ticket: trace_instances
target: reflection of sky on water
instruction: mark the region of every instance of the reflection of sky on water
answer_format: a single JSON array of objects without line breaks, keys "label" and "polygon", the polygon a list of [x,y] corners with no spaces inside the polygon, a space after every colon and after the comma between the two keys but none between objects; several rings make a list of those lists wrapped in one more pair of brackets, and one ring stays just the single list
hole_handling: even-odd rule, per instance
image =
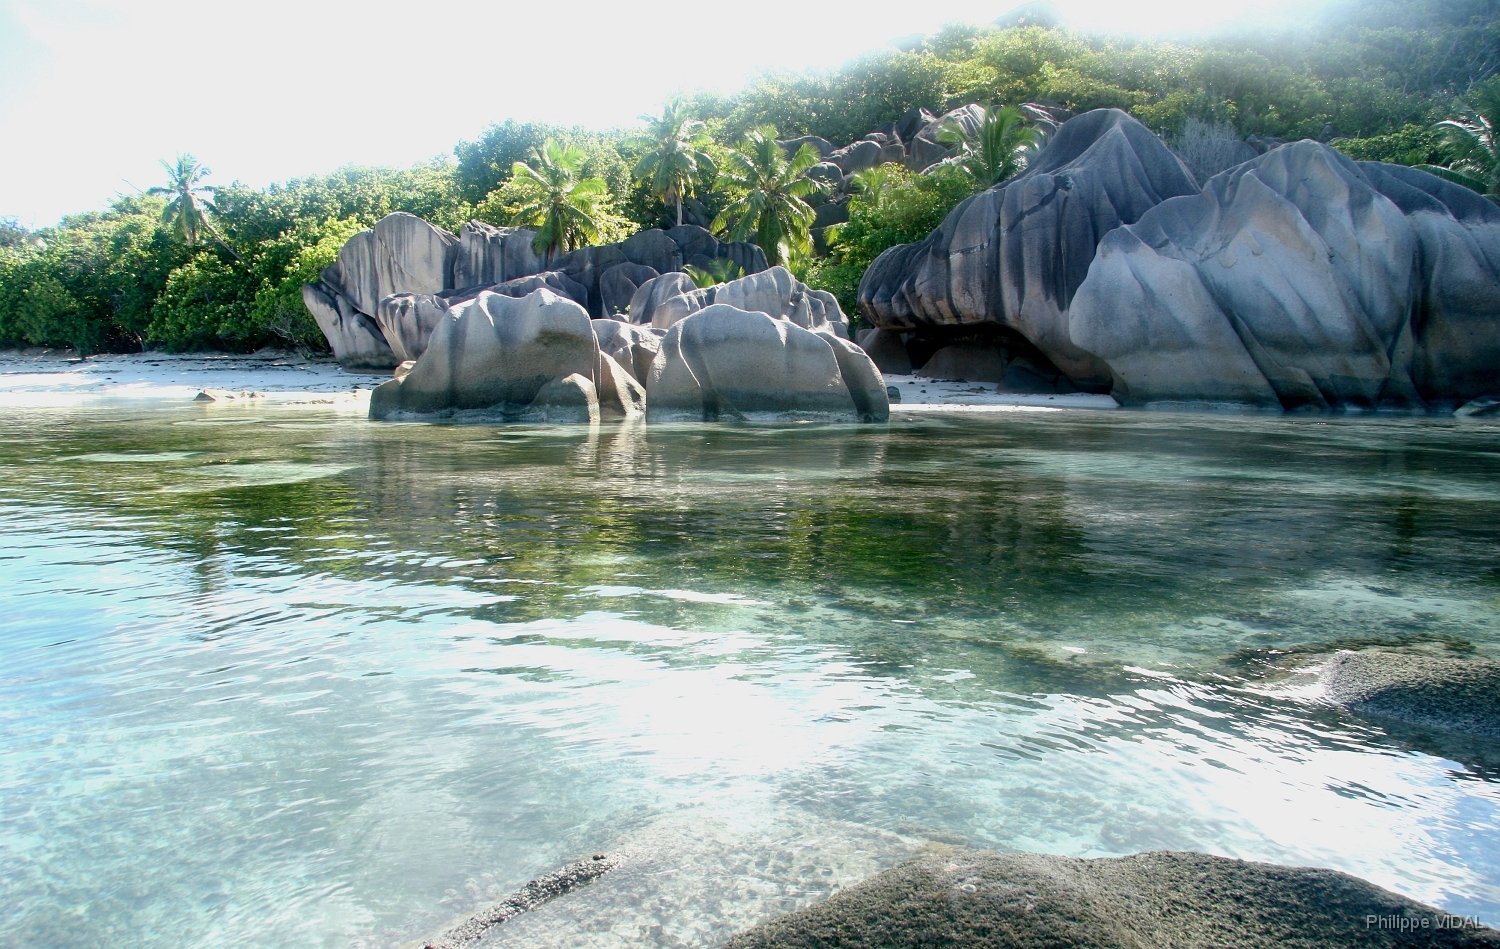
[{"label": "reflection of sky on water", "polygon": [[[1361,641],[1496,655],[1500,642],[1494,568],[1500,428],[1402,420],[1339,421],[1068,414],[863,429],[512,429],[344,424],[340,440],[309,446],[281,426],[197,427],[193,409],[101,420],[54,411],[5,419],[19,436],[0,449],[0,734],[0,836],[5,940],[50,944],[387,945],[425,932],[464,908],[464,882],[479,876],[506,890],[583,853],[626,845],[680,814],[725,830],[717,861],[792,832],[837,872],[865,872],[923,837],[1088,856],[1170,847],[1343,869],[1460,913],[1500,916],[1500,785],[1452,761],[1408,749],[1369,725],[1312,702],[1277,654]],[[717,911],[739,922],[771,909],[724,905]],[[788,885],[780,911],[817,893]],[[309,417],[267,407],[264,421]]]}]

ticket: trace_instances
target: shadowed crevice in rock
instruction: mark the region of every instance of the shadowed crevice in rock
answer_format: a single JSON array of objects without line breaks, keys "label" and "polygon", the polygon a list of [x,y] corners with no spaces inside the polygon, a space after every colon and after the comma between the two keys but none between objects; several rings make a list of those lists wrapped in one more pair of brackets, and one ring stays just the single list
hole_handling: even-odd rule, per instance
[{"label": "shadowed crevice in rock", "polygon": [[1284,867],[1192,853],[1160,852],[1096,859],[937,848],[926,854],[831,897],[827,901],[748,930],[726,943],[729,949],[893,949],[933,946],[1022,949],[1138,949],[1165,945],[1180,949],[1408,946],[1500,947],[1500,932],[1479,927],[1349,875],[1325,869]]}]

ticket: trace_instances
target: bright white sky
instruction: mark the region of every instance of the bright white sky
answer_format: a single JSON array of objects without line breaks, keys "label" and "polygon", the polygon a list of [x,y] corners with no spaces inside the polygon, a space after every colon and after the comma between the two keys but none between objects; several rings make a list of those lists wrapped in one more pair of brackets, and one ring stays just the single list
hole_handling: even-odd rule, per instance
[{"label": "bright white sky", "polygon": [[[676,89],[740,87],[758,68],[826,69],[902,35],[933,32],[947,21],[990,22],[1018,0],[946,0],[940,3],[867,1],[853,5],[800,0],[759,0],[752,4],[441,0],[238,0],[0,0],[0,215],[34,227],[55,223],[62,214],[102,208],[119,192],[160,183],[158,160],[187,150],[213,168],[215,184],[239,180],[256,187],[349,164],[405,164],[450,153],[454,144],[507,117],[603,127],[630,124]],[[1074,24],[1088,29],[1178,34],[1308,6],[1305,0],[1055,0]]]}]

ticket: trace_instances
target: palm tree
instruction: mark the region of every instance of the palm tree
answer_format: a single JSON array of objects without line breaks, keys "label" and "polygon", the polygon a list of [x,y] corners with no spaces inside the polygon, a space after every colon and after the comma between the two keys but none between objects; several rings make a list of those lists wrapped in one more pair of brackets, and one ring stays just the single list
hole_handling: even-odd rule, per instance
[{"label": "palm tree", "polygon": [[727,233],[729,240],[744,240],[752,237],[765,253],[769,264],[776,265],[785,261],[792,249],[806,254],[809,249],[809,230],[814,219],[814,210],[802,199],[820,190],[818,182],[803,176],[806,171],[821,160],[819,153],[809,144],[804,144],[789,160],[777,141],[775,129],[761,128],[750,132],[729,156],[719,178],[719,185],[739,195],[713,222],[713,230]]},{"label": "palm tree", "polygon": [[645,115],[638,117],[647,123],[647,130],[629,139],[629,144],[648,149],[631,171],[635,180],[646,185],[664,204],[675,205],[677,226],[683,223],[683,198],[693,193],[699,180],[712,181],[717,173],[712,159],[700,149],[711,141],[704,129],[704,122],[689,118],[686,107],[680,97],[673,97],[664,107],[660,117]]},{"label": "palm tree", "polygon": [[728,258],[715,258],[703,269],[690,264],[682,268],[697,287],[704,288],[736,280],[744,276],[743,267]]},{"label": "palm tree", "polygon": [[200,231],[213,232],[208,216],[217,211],[214,201],[215,187],[201,184],[212,172],[189,154],[178,154],[174,164],[162,159],[160,163],[169,176],[170,186],[149,188],[147,194],[169,198],[162,214],[162,221],[177,232],[189,247],[197,246]]},{"label": "palm tree", "polygon": [[981,108],[983,119],[972,133],[950,118],[940,128],[936,139],[942,144],[954,146],[959,150],[956,155],[929,168],[929,173],[941,167],[959,167],[973,178],[976,192],[983,191],[1013,176],[1026,167],[1032,155],[1042,144],[1042,133],[1035,128],[1023,111],[1014,106]]},{"label": "palm tree", "polygon": [[532,158],[534,165],[516,161],[512,167],[512,187],[519,197],[512,219],[513,224],[537,227],[538,231],[532,243],[533,250],[550,258],[555,253],[564,253],[597,241],[600,235],[601,204],[607,197],[607,184],[598,177],[579,179],[578,175],[586,157],[582,149],[572,145],[562,146],[549,137],[540,149],[533,149]]},{"label": "palm tree", "polygon": [[1416,167],[1479,192],[1500,204],[1500,75],[1474,87],[1468,101],[1460,100],[1456,103],[1460,116],[1437,123],[1433,128],[1443,135],[1443,150],[1449,161],[1447,166],[1420,165]]}]

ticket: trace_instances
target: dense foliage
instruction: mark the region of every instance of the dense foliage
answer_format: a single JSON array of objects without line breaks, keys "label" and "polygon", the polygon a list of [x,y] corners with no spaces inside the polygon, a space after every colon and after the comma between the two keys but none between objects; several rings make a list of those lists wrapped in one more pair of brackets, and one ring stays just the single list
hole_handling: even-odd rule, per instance
[{"label": "dense foliage", "polygon": [[[1036,100],[1076,112],[1106,106],[1127,109],[1174,144],[1205,152],[1244,136],[1324,138],[1354,158],[1447,166],[1493,188],[1496,163],[1481,87],[1500,70],[1500,18],[1494,0],[1347,0],[1294,30],[1212,37],[1190,43],[1128,39],[1044,26],[950,26],[930,37],[914,37],[826,72],[763,74],[736,95],[698,94],[663,112],[656,128],[602,131],[505,121],[455,148],[455,158],[402,169],[348,168],[259,190],[231,184],[210,191],[201,167],[169,163],[165,200],[150,194],[122,197],[107,211],[77,215],[34,233],[0,218],[0,343],[74,346],[85,352],[149,347],[247,349],[269,344],[321,347],[324,342],[300,301],[300,285],[332,261],[346,236],[395,210],[409,211],[454,231],[471,217],[502,224],[517,220],[528,185],[515,181],[518,161],[539,171],[549,138],[575,158],[573,180],[589,181],[594,237],[583,230],[566,240],[613,239],[643,227],[671,225],[679,218],[721,225],[789,247],[793,265],[813,283],[834,291],[850,312],[859,277],[872,258],[891,244],[920,239],[980,183],[984,143],[974,142],[966,167],[924,176],[885,166],[850,203],[850,221],[823,235],[831,254],[815,260],[799,254],[806,216],[788,201],[778,221],[746,214],[766,193],[734,154],[753,131],[771,125],[782,138],[812,133],[843,145],[919,106],[937,114],[968,102],[1004,105]],[[1434,127],[1449,118],[1469,126],[1468,140],[1454,126]]]}]

